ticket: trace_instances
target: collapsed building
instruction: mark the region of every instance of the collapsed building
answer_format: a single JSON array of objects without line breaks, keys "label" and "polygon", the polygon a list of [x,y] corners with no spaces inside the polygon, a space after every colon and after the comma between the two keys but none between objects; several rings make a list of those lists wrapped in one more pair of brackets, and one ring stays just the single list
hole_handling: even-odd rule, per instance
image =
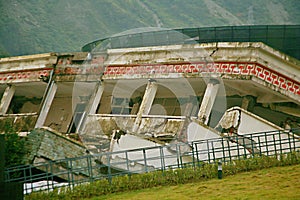
[{"label": "collapsed building", "polygon": [[[124,150],[215,138],[233,136],[243,137],[244,134],[279,130],[297,131],[300,120],[300,73],[299,26],[291,25],[289,26],[258,26],[228,27],[163,30],[149,29],[123,33],[89,43],[83,47],[83,52],[63,53],[51,53],[3,58],[0,59],[0,93],[2,97],[0,105],[0,128],[3,133],[6,124],[12,125],[19,134],[25,136],[31,134],[32,144],[35,154],[30,156],[30,163],[40,162],[44,159],[59,159],[72,156]],[[33,135],[40,131],[54,135],[51,140],[59,140],[62,142],[50,143],[49,136],[40,152],[34,144],[42,147],[40,138],[38,143]],[[68,145],[68,151],[63,150],[64,142],[76,139],[74,150]],[[54,151],[58,146],[62,149]],[[172,154],[172,148],[167,153]]]}]

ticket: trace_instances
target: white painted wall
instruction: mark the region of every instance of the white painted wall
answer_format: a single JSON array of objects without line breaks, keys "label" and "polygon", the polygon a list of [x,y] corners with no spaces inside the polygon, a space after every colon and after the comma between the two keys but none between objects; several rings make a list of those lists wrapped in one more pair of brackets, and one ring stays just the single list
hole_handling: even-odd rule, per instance
[{"label": "white painted wall", "polygon": [[270,131],[279,130],[283,129],[276,125],[256,115],[252,114],[251,114],[248,112],[242,111],[241,114],[241,122],[238,131],[239,134],[247,134],[257,132]]},{"label": "white painted wall", "polygon": [[[121,136],[121,137],[118,143],[114,140],[112,140],[112,151],[115,152],[135,149],[151,147],[155,147],[162,146],[154,142],[146,140],[136,136],[130,135],[126,134],[128,135]],[[176,165],[178,160],[177,159],[177,155],[171,152],[165,147],[164,147],[162,151],[162,155],[159,148],[147,149],[146,148],[145,153],[147,160],[147,166],[152,166],[155,168],[159,168],[163,167],[160,156],[161,154],[164,158],[164,164],[165,166]],[[127,152],[127,157],[125,152],[123,153],[119,153],[113,154],[112,159],[112,163],[114,163],[114,158],[115,160],[116,158],[117,162],[121,162],[117,159],[120,158],[124,159],[123,163],[128,157],[128,161],[129,160],[133,162],[130,162],[133,168],[134,164],[134,163],[138,163],[142,165],[144,165],[144,154],[142,149],[140,150],[136,150],[131,152]],[[127,169],[126,163],[122,164],[122,165],[118,164],[118,167],[122,167],[123,169]]]}]

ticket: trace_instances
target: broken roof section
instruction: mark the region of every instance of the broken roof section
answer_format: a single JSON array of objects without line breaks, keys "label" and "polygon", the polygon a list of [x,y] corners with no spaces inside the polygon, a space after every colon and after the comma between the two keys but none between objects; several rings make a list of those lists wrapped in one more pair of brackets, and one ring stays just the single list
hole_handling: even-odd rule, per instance
[{"label": "broken roof section", "polygon": [[[1,117],[17,122],[22,118],[28,120],[31,128],[46,126],[65,133],[78,131],[74,126],[75,112],[79,118],[85,111],[83,107],[87,106],[93,106],[93,111],[89,114],[137,114],[148,80],[155,80],[158,86],[156,95],[153,101],[152,114],[158,114],[163,110],[167,116],[184,116],[188,113],[196,114],[205,92],[208,78],[217,77],[222,78],[227,103],[223,105],[225,111],[231,105],[242,106],[243,98],[250,97],[256,103],[293,116],[299,117],[299,84],[299,61],[284,54],[262,43],[241,43],[237,42],[227,43],[221,43],[189,44],[117,49],[110,49],[101,54],[97,53],[92,55],[91,60],[86,60],[88,52],[68,53],[53,53],[7,58],[0,59],[1,70],[0,75],[0,94],[2,94]],[[187,112],[187,103],[191,101],[191,112]],[[25,128],[20,121],[21,132]],[[94,97],[99,99],[92,105]],[[278,119],[273,122],[279,125]],[[203,57],[202,51],[206,52]],[[75,97],[74,92],[79,94]]]}]

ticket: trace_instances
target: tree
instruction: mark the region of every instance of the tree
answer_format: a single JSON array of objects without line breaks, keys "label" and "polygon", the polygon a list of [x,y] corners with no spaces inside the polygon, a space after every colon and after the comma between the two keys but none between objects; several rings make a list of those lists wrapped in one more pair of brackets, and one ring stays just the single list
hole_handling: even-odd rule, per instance
[{"label": "tree", "polygon": [[25,140],[24,138],[20,138],[14,129],[12,123],[8,121],[6,121],[4,130],[5,148],[5,168],[24,164],[24,159],[23,159],[26,154],[25,147]]}]

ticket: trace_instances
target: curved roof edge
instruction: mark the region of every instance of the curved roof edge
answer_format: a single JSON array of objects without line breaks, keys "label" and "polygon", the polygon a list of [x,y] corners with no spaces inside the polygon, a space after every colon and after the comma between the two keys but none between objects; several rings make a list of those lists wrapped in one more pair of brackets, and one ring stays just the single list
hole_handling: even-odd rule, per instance
[{"label": "curved roof edge", "polygon": [[99,39],[84,45],[81,50],[84,52],[89,52],[94,51],[97,49],[105,49],[128,48],[137,47],[156,46],[177,44],[194,43],[228,42],[262,42],[275,49],[279,50],[288,55],[300,60],[300,25],[253,25],[249,26],[227,26],[215,27],[193,28],[171,29],[163,29],[154,27],[133,29],[119,33],[110,37]]}]

